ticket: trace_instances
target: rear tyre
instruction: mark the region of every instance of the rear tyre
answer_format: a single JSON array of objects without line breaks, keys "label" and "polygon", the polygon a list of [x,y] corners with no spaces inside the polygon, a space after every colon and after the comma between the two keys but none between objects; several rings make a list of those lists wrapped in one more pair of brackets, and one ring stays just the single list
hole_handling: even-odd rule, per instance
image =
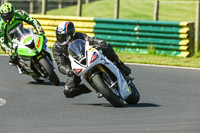
[{"label": "rear tyre", "polygon": [[111,89],[107,86],[103,80],[104,80],[103,76],[101,74],[97,74],[92,77],[92,81],[94,84],[95,89],[99,91],[107,101],[111,103],[114,107],[122,107],[124,103],[122,99],[114,94]]},{"label": "rear tyre", "polygon": [[127,104],[131,104],[132,105],[137,104],[140,99],[140,95],[138,91],[133,83],[132,82],[129,86],[131,89],[132,94],[130,95],[129,96],[126,100],[125,100]]},{"label": "rear tyre", "polygon": [[49,78],[49,79],[53,84],[57,86],[58,85],[60,84],[60,81],[57,75],[53,69],[51,64],[48,62],[46,58],[41,58],[39,61],[39,63],[42,67],[46,73],[46,74]]}]

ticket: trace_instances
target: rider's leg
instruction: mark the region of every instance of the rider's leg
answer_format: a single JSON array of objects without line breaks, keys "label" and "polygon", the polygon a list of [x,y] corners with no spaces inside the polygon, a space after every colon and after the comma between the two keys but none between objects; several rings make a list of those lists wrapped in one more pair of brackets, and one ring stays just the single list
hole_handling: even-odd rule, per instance
[{"label": "rider's leg", "polygon": [[19,74],[24,74],[25,72],[25,71],[24,67],[19,64],[17,56],[10,56],[9,63],[9,65],[14,66],[16,66],[18,70]]},{"label": "rider's leg", "polygon": [[81,81],[80,77],[76,76],[72,77],[68,77],[68,78],[67,80],[63,91],[66,97],[69,98],[74,98],[76,96],[87,93],[92,92],[84,85],[79,85]]},{"label": "rider's leg", "polygon": [[9,65],[14,66],[17,64],[17,57],[15,56],[10,56],[9,63]]},{"label": "rider's leg", "polygon": [[101,48],[103,52],[103,53],[107,58],[113,62],[115,62],[117,67],[123,72],[124,72],[124,74],[128,76],[129,75],[131,74],[131,69],[127,66],[120,60],[118,56],[113,49],[113,47],[108,43],[103,43],[102,45],[101,43]]}]

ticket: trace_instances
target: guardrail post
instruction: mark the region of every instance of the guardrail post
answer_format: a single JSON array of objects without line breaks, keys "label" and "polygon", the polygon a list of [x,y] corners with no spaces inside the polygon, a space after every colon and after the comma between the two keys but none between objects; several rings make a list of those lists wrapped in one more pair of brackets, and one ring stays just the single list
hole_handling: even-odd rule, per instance
[{"label": "guardrail post", "polygon": [[88,4],[89,2],[89,0],[85,0],[85,3]]},{"label": "guardrail post", "polygon": [[195,34],[195,23],[193,22],[189,23],[188,24],[189,30],[188,34],[189,44],[188,45],[189,57],[193,56],[195,51],[194,52],[195,48],[195,41],[194,43],[195,38],[194,40]]},{"label": "guardrail post", "polygon": [[199,49],[199,35],[200,25],[199,27],[200,23],[200,19],[199,21],[200,17],[200,1],[197,1],[196,6],[196,22],[195,35],[195,53],[198,53]]},{"label": "guardrail post", "polygon": [[48,0],[42,0],[42,13],[41,11],[42,15],[44,15],[46,14],[47,1]]},{"label": "guardrail post", "polygon": [[58,9],[62,9],[62,0],[58,0]]},{"label": "guardrail post", "polygon": [[2,4],[7,2],[9,0],[2,0],[1,3]]},{"label": "guardrail post", "polygon": [[29,5],[29,13],[32,14],[33,14],[33,4],[34,0],[30,0]]},{"label": "guardrail post", "polygon": [[79,16],[79,18],[82,14],[82,0],[78,0],[77,3],[77,16]]},{"label": "guardrail post", "polygon": [[115,4],[114,17],[115,19],[119,19],[119,12],[120,0],[115,0]]},{"label": "guardrail post", "polygon": [[155,0],[154,5],[154,21],[158,21],[159,13],[159,0]]}]

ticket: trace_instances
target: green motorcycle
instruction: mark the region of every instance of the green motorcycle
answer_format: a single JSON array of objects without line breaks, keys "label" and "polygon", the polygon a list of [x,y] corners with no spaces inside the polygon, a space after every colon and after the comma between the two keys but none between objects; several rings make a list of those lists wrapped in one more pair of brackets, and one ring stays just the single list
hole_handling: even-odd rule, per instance
[{"label": "green motorcycle", "polygon": [[22,24],[21,24],[12,29],[9,33],[9,35],[12,36],[13,50],[14,48],[16,55],[17,53],[17,59],[18,63],[17,67],[23,68],[24,71],[25,69],[25,74],[29,75],[37,82],[42,81],[44,80],[39,80],[39,78],[49,79],[54,85],[59,85],[60,81],[56,73],[55,74],[55,70],[51,56],[50,50],[46,44],[47,40],[43,35],[35,34],[31,28],[27,29],[24,28]]}]

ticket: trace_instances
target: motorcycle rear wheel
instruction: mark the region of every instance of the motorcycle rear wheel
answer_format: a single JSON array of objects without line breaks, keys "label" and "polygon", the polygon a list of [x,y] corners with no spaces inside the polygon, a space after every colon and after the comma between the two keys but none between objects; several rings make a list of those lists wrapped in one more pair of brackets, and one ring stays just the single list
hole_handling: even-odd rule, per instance
[{"label": "motorcycle rear wheel", "polygon": [[92,81],[94,84],[95,89],[99,91],[107,101],[111,103],[114,107],[122,107],[124,103],[122,99],[119,98],[121,97],[117,97],[112,91],[105,83],[103,80],[103,76],[101,74],[97,74],[92,77]]},{"label": "motorcycle rear wheel", "polygon": [[47,60],[46,58],[41,58],[39,61],[39,63],[43,68],[45,70],[47,75],[52,83],[57,86],[58,85],[60,84],[60,81],[57,75],[53,69],[51,65]]}]

